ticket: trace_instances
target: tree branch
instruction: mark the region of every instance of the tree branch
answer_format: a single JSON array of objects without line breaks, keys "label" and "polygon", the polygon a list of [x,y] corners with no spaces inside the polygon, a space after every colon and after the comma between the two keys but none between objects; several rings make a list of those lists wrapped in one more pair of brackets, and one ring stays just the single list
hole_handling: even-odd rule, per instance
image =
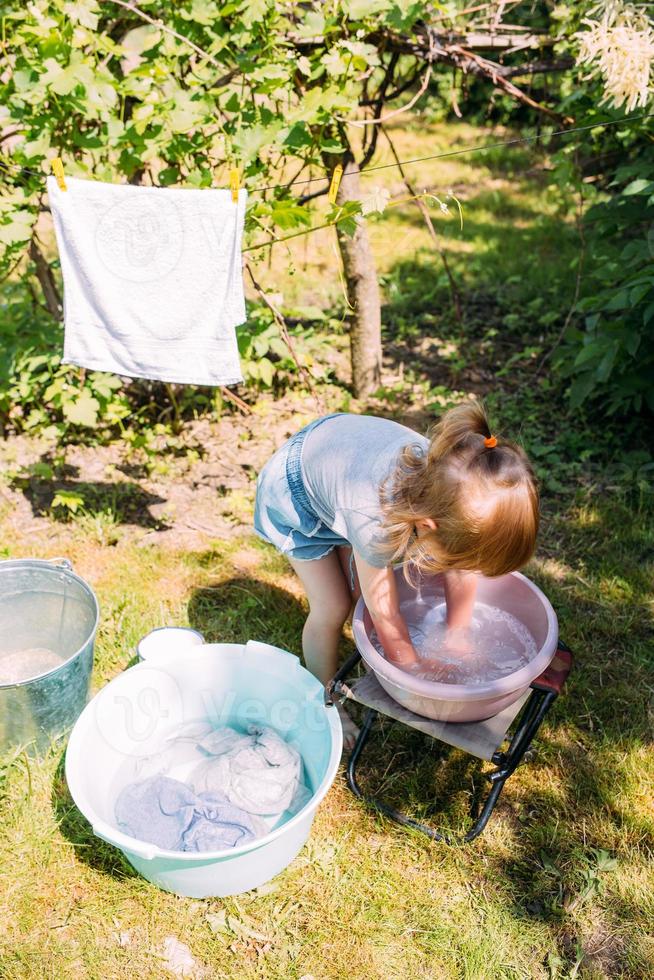
[{"label": "tree branch", "polygon": [[523,65],[510,67],[506,66],[502,66],[502,77],[506,79],[536,74],[564,71],[570,69],[574,64],[574,58],[562,58],[555,61],[541,61],[529,62]]},{"label": "tree branch", "polygon": [[36,267],[36,275],[42,290],[48,311],[55,320],[61,320],[63,311],[62,302],[57,288],[52,269],[40,250],[34,237],[32,238],[29,248],[29,254]]},{"label": "tree branch", "polygon": [[[465,71],[470,71],[488,79],[497,87],[503,90],[517,100],[558,121],[562,118],[560,114],[536,101],[503,76],[500,66],[470,51],[456,45],[449,48],[449,54],[455,57],[459,56],[460,61],[459,66]],[[571,117],[563,117],[564,122],[572,122]]]},{"label": "tree branch", "polygon": [[289,334],[284,316],[270,299],[253,274],[250,263],[246,261],[245,266],[249,275],[254,288],[261,299],[271,312],[280,332],[282,339],[286,345],[301,377],[315,400],[320,412],[324,412],[324,404],[314,388],[311,377],[299,360]]},{"label": "tree branch", "polygon": [[[410,100],[407,104],[400,107],[389,112],[385,115],[369,119],[360,119],[354,120],[339,116],[335,117],[349,125],[364,128],[365,126],[382,124],[412,108],[425,92],[430,82],[432,71],[431,65],[429,65],[426,71],[418,91]],[[376,108],[379,112],[384,101],[382,97]]]},{"label": "tree branch", "polygon": [[[130,11],[143,20],[184,43],[202,57],[217,67],[223,69],[224,65],[208,52],[197,45],[186,36],[169,27],[162,20],[151,17],[135,4],[126,0],[103,0],[101,1],[114,3]],[[220,86],[226,84],[236,75],[240,73],[240,69],[233,69],[213,83],[213,86]]]},{"label": "tree branch", "polygon": [[[420,71],[417,71],[397,87],[393,92],[387,93],[385,100],[388,102],[393,101],[415,84],[420,76]],[[359,100],[359,105],[362,107],[367,107],[376,105],[377,101],[377,97],[373,98]]]},{"label": "tree branch", "polygon": [[[371,32],[364,41],[375,46],[384,45],[387,51],[410,55],[428,64],[439,62],[458,68],[465,73],[472,74],[490,81],[515,99],[558,121],[572,121],[533,99],[510,81],[509,77],[518,75],[517,66],[506,67],[481,56],[470,50],[470,46],[453,43],[453,37],[463,37],[459,34],[437,32],[427,24],[417,25],[412,35],[401,35],[382,30]],[[298,50],[313,49],[324,45],[324,38],[304,39],[295,35],[291,39]],[[532,62],[528,70],[530,75],[551,70],[547,61]],[[532,44],[540,48],[553,39],[532,34]]]},{"label": "tree branch", "polygon": [[460,325],[462,321],[462,312],[461,295],[451,270],[446,254],[441,246],[428,209],[423,200],[411,184],[404,170],[398,154],[390,136],[382,125],[380,129],[388,143],[406,187],[422,215],[435,247],[441,258],[448,281],[457,320]]}]

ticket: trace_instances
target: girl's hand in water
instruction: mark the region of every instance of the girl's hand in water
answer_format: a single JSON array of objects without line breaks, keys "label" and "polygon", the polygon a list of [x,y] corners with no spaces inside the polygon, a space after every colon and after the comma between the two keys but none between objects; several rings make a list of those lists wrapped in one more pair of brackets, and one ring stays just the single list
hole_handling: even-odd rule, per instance
[{"label": "girl's hand in water", "polygon": [[451,628],[447,630],[443,645],[443,650],[465,657],[471,655],[474,651],[469,628],[458,627],[456,628]]},{"label": "girl's hand in water", "polygon": [[386,655],[389,662],[406,670],[420,663],[420,660],[412,646],[410,649],[406,648],[396,650],[392,653],[387,653]]}]

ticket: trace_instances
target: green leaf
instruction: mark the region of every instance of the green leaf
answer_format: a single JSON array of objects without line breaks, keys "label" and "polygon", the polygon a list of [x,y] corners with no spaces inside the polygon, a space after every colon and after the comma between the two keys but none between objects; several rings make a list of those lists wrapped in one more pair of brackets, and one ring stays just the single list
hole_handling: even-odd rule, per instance
[{"label": "green leaf", "polygon": [[64,14],[77,23],[78,23],[92,31],[96,30],[99,18],[99,9],[94,0],[69,0],[64,5]]},{"label": "green leaf", "polygon": [[214,24],[219,14],[217,4],[210,0],[193,0],[190,13],[180,9],[179,14],[185,19],[206,26],[210,26]]},{"label": "green leaf", "polygon": [[113,393],[122,387],[122,383],[120,379],[114,375],[95,372],[89,377],[88,381],[94,392],[103,398],[110,399]]},{"label": "green leaf", "polygon": [[180,174],[177,167],[171,167],[160,170],[158,176],[158,183],[163,187],[176,183],[179,179]]},{"label": "green leaf", "polygon": [[351,59],[351,55],[342,48],[334,48],[322,56],[321,63],[330,75],[336,77],[345,75],[348,71]]},{"label": "green leaf", "polygon": [[641,178],[633,181],[626,186],[622,192],[625,196],[638,194],[649,193],[654,189],[654,182]]},{"label": "green leaf", "polygon": [[343,153],[346,149],[338,140],[325,138],[327,139],[321,139],[320,144],[320,149],[327,153]]},{"label": "green leaf", "polygon": [[305,147],[311,146],[313,142],[313,138],[308,128],[302,120],[293,124],[290,128],[283,142],[284,147],[295,150]]},{"label": "green leaf", "polygon": [[0,241],[6,245],[10,245],[19,242],[25,242],[29,240],[31,236],[34,223],[35,217],[31,212],[23,210],[20,210],[10,213],[10,221],[0,226]]},{"label": "green leaf", "polygon": [[316,37],[320,36],[324,33],[325,25],[325,17],[323,11],[319,9],[309,9],[302,17],[299,21],[296,30],[298,36],[304,38]]},{"label": "green leaf", "polygon": [[54,470],[50,465],[42,461],[38,461],[30,465],[28,469],[30,476],[47,481],[51,481],[54,477]]},{"label": "green leaf", "polygon": [[46,70],[39,78],[39,85],[48,88],[57,95],[68,95],[80,84],[85,85],[93,80],[93,71],[89,66],[80,62],[79,58],[71,59],[71,63],[67,66],[63,66],[53,58],[44,59],[43,65]]},{"label": "green leaf", "polygon": [[357,218],[361,216],[361,204],[357,201],[348,201],[344,205],[333,208],[327,216],[327,220],[331,222],[338,223],[339,229],[349,236],[353,236],[357,229],[358,225]]},{"label": "green leaf", "polygon": [[387,10],[392,6],[391,0],[342,0],[342,7],[347,16],[354,20],[361,20]]},{"label": "green leaf", "polygon": [[249,127],[243,127],[232,139],[232,144],[241,159],[246,163],[255,158],[263,147],[272,145],[283,126],[283,121],[280,119],[275,121],[272,125],[266,126],[257,125]]},{"label": "green leaf", "polygon": [[624,346],[628,353],[633,357],[637,352],[641,343],[641,335],[635,330],[628,332],[624,340]]},{"label": "green leaf", "polygon": [[258,362],[259,370],[259,376],[260,378],[266,386],[271,387],[273,382],[274,374],[274,367],[272,363],[269,359],[264,357]]},{"label": "green leaf", "polygon": [[205,117],[207,108],[203,100],[193,98],[190,93],[180,92],[175,93],[175,104],[169,114],[168,119],[171,128],[174,133],[187,133],[189,129],[201,123]]},{"label": "green leaf", "polygon": [[614,365],[619,346],[617,342],[615,342],[606,352],[595,372],[596,378],[599,382],[605,382],[610,375]]},{"label": "green leaf", "polygon": [[23,152],[27,160],[34,159],[41,159],[45,156],[51,145],[50,141],[51,135],[48,131],[43,131],[38,137],[24,144],[23,148]]},{"label": "green leaf", "polygon": [[628,308],[630,304],[628,291],[626,289],[622,289],[615,293],[604,308],[608,311],[612,312]]},{"label": "green leaf", "polygon": [[274,223],[283,229],[291,229],[300,226],[310,226],[311,222],[310,214],[304,206],[296,204],[289,200],[274,202],[272,207],[271,216]]},{"label": "green leaf", "polygon": [[654,285],[654,280],[637,286],[631,289],[629,296],[629,301],[631,306],[637,306],[646,295],[651,292]]},{"label": "green leaf", "polygon": [[52,501],[51,508],[55,509],[60,507],[73,513],[77,513],[79,509],[84,507],[84,498],[79,494],[73,491],[59,490],[54,496]]},{"label": "green leaf", "polygon": [[595,387],[596,382],[592,374],[585,374],[576,380],[571,387],[569,393],[569,398],[570,406],[573,410],[579,407],[587,398]]},{"label": "green leaf", "polygon": [[99,402],[86,390],[82,390],[75,401],[66,402],[63,406],[63,412],[64,416],[70,423],[87,427],[92,428],[96,427],[100,406]]},{"label": "green leaf", "polygon": [[246,0],[241,4],[240,11],[243,22],[247,27],[251,27],[257,23],[263,21],[268,10],[269,4],[269,0]]},{"label": "green leaf", "polygon": [[161,31],[153,25],[145,25],[131,30],[122,38],[121,47],[128,56],[139,56],[145,51],[152,49],[161,40]]},{"label": "green leaf", "polygon": [[602,356],[603,350],[601,346],[596,342],[592,342],[587,344],[580,350],[575,359],[574,364],[577,367],[581,366],[593,360],[596,360]]}]

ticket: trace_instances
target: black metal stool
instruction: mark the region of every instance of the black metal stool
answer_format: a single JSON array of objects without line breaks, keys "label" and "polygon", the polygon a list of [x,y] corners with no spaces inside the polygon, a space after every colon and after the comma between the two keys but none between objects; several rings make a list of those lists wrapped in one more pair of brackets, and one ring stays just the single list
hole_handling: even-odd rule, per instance
[{"label": "black metal stool", "polygon": [[[560,641],[557,651],[548,668],[536,679],[522,697],[497,715],[484,721],[468,723],[447,723],[428,719],[411,712],[393,700],[381,686],[371,672],[350,681],[345,680],[361,658],[357,651],[343,665],[325,688],[326,702],[351,700],[368,707],[365,718],[347,765],[347,781],[352,792],[367,805],[403,825],[411,827],[438,841],[452,842],[453,838],[409,817],[386,803],[362,791],[357,781],[357,767],[369,738],[374,721],[381,714],[479,758],[493,763],[497,768],[486,775],[491,783],[491,789],[478,814],[474,805],[471,815],[475,822],[470,830],[460,839],[464,842],[472,841],[482,833],[508,779],[524,758],[545,716],[562,690],[572,665],[572,654],[568,647]],[[510,743],[504,751],[499,750],[507,737]],[[507,734],[515,721],[513,734]]]}]

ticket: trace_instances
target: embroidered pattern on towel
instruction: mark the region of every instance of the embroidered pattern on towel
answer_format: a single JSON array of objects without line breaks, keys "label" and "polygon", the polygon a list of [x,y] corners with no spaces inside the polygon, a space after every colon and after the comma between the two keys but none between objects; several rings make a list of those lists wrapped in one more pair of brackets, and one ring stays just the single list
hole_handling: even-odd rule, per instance
[{"label": "embroidered pattern on towel", "polygon": [[47,185],[63,273],[65,337],[63,361],[100,371],[171,382],[216,386],[242,382],[235,328],[246,320],[242,272],[241,247],[247,192],[242,188],[235,204],[228,189],[175,189],[114,184],[66,177],[67,190],[62,192],[53,176],[47,177]]}]

